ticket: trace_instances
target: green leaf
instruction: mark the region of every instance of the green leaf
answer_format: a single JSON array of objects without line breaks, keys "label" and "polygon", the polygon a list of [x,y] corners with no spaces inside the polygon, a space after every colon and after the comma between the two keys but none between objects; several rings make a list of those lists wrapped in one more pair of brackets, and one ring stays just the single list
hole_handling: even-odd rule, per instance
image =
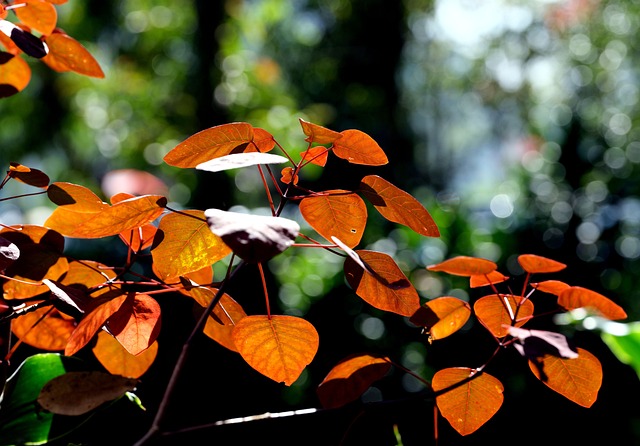
[{"label": "green leaf", "polygon": [[636,372],[640,378],[640,322],[634,322],[627,324],[616,324],[616,326],[626,325],[628,329],[625,333],[620,334],[622,330],[616,330],[617,334],[604,330],[601,334],[601,338],[618,359],[619,361],[632,367]]}]

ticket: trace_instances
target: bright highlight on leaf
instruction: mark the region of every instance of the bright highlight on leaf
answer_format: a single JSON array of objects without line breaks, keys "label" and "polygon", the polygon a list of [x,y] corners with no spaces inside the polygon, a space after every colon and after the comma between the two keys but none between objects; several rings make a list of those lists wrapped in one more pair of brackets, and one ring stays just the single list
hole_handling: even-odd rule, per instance
[{"label": "bright highlight on leaf", "polygon": [[474,311],[478,319],[495,337],[500,338],[505,337],[508,333],[508,327],[515,321],[514,325],[517,327],[524,325],[533,314],[534,310],[534,306],[530,299],[524,299],[520,296],[512,295],[502,295],[492,294],[479,299],[473,304]]},{"label": "bright highlight on leaf", "polygon": [[578,286],[572,286],[562,291],[558,297],[558,304],[568,310],[580,308],[588,308],[605,318],[611,320],[620,320],[628,317],[624,309],[606,297],[594,291]]},{"label": "bright highlight on leaf", "polygon": [[451,389],[436,397],[436,404],[441,413],[459,434],[465,436],[474,432],[492,418],[502,405],[504,398],[503,394],[504,388],[500,381],[487,373],[482,373],[477,376],[471,376],[477,371],[469,368],[447,368],[439,371],[433,376],[432,387],[435,392],[440,392],[446,389]]},{"label": "bright highlight on leaf", "polygon": [[236,325],[232,334],[237,350],[249,365],[265,376],[277,382],[282,382],[288,386],[292,385],[298,378],[304,369],[313,359],[319,346],[319,336],[313,325],[301,318],[290,316],[275,315],[270,317],[266,316],[248,316],[240,320]]},{"label": "bright highlight on leaf", "polygon": [[236,153],[227,155],[204,162],[197,165],[195,169],[213,172],[228,170],[262,164],[279,164],[288,162],[288,159],[282,156],[273,154],[256,152],[251,152],[249,153]]},{"label": "bright highlight on leaf", "polygon": [[471,314],[471,306],[466,302],[456,297],[444,296],[429,300],[424,304],[411,316],[410,321],[414,324],[425,328],[429,336],[429,342],[442,339],[456,332],[464,326]]},{"label": "bright highlight on leaf", "polygon": [[317,389],[317,393],[323,408],[337,408],[356,400],[375,382],[381,379],[387,374],[391,367],[389,360],[385,357],[378,357],[364,354],[362,355],[355,355],[345,359],[336,365],[327,375]]}]

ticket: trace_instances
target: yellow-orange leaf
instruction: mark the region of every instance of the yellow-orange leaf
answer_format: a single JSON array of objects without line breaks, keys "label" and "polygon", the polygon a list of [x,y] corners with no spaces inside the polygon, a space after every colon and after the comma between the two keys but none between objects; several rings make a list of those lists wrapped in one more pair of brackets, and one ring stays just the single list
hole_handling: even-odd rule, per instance
[{"label": "yellow-orange leaf", "polygon": [[150,347],[138,355],[132,355],[112,336],[104,331],[99,331],[96,343],[92,350],[99,362],[104,366],[106,370],[113,374],[131,378],[138,378],[144,374],[150,367],[153,363],[157,355],[158,349],[158,344],[156,340]]},{"label": "yellow-orange leaf", "polygon": [[560,293],[558,297],[558,304],[567,310],[571,310],[579,308],[588,308],[596,312],[601,316],[610,320],[616,320],[625,319],[627,315],[624,309],[606,297],[594,291],[578,286],[571,286]]},{"label": "yellow-orange leaf", "polygon": [[[113,269],[101,263],[89,260],[78,261],[74,260],[69,262],[69,268],[60,281],[63,285],[80,288],[86,290],[105,283],[117,276]],[[98,290],[92,291],[91,296],[96,297],[108,292],[116,289],[115,284]]]},{"label": "yellow-orange leaf", "polygon": [[60,72],[72,71],[82,75],[98,78],[104,78],[104,73],[96,60],[85,47],[76,40],[63,32],[56,32],[46,37],[45,41],[49,48],[49,52],[42,60],[48,66],[55,71]]},{"label": "yellow-orange leaf", "polygon": [[479,321],[497,338],[502,338],[508,334],[508,326],[512,325],[513,317],[517,318],[514,326],[519,327],[525,324],[534,311],[534,304],[528,299],[524,300],[521,296],[492,294],[481,298],[476,301],[474,305],[474,311]]},{"label": "yellow-orange leaf", "polygon": [[450,335],[462,328],[469,318],[471,313],[471,308],[467,302],[455,297],[443,296],[431,300],[422,305],[411,317],[410,321],[416,325],[426,328],[429,336],[430,341],[441,339]]},{"label": "yellow-orange leaf", "polygon": [[548,280],[543,282],[535,283],[531,283],[532,287],[543,292],[553,294],[557,296],[563,291],[571,286],[564,282],[556,280]]},{"label": "yellow-orange leaf", "polygon": [[134,252],[139,252],[152,246],[158,228],[152,224],[146,224],[136,229],[125,231],[119,234],[120,239]]},{"label": "yellow-orange leaf", "polygon": [[356,253],[367,267],[366,271],[355,261],[349,256],[345,261],[344,268],[346,280],[360,298],[376,308],[409,317],[415,313],[420,307],[420,303],[418,293],[410,282],[391,257],[384,253],[357,249]]},{"label": "yellow-orange leaf", "polygon": [[105,210],[110,206],[103,202],[93,191],[83,186],[65,182],[55,182],[48,187],[47,192],[47,196],[51,201],[59,206],[63,206],[67,209],[74,212],[96,214]]},{"label": "yellow-orange leaf", "polygon": [[71,335],[65,348],[65,356],[71,356],[77,352],[85,346],[103,326],[106,322],[122,305],[126,301],[127,295],[121,295],[104,303],[86,315],[79,323]]},{"label": "yellow-orange leaf", "polygon": [[304,319],[292,316],[274,315],[276,316],[248,316],[240,320],[233,329],[233,339],[238,352],[250,366],[263,375],[277,382],[282,382],[288,386],[292,385],[298,378],[306,366],[313,360],[319,345],[319,336],[313,325]]},{"label": "yellow-orange leaf", "polygon": [[327,375],[317,389],[317,394],[321,403],[322,407],[327,409],[340,407],[359,398],[373,383],[381,379],[387,374],[391,367],[389,360],[385,357],[377,357],[366,354],[355,355],[345,359],[335,366]]},{"label": "yellow-orange leaf", "polygon": [[421,203],[412,196],[386,180],[376,175],[367,175],[361,181],[359,190],[374,206],[387,220],[407,226],[423,236],[437,237],[441,234],[431,216]]},{"label": "yellow-orange leaf", "polygon": [[300,203],[299,208],[302,215],[307,222],[312,227],[322,236],[329,240],[334,235],[351,248],[355,247],[360,241],[363,235],[366,224],[367,216],[366,204],[357,194],[342,190],[326,191],[330,194],[304,198]]},{"label": "yellow-orange leaf", "polygon": [[333,153],[340,158],[344,159],[351,163],[374,166],[384,165],[388,163],[388,158],[380,146],[367,134],[359,130],[352,129],[341,132],[342,137],[334,141],[333,146]]},{"label": "yellow-orange leaf", "polygon": [[167,164],[182,168],[194,168],[199,164],[228,154],[244,152],[248,145],[254,138],[254,129],[250,124],[239,122],[215,126],[199,132],[191,136],[179,144],[164,156],[164,160]]},{"label": "yellow-orange leaf", "polygon": [[[215,307],[212,314],[209,315],[203,333],[207,336],[226,348],[232,351],[237,351],[232,335],[235,324],[243,318],[247,316],[242,307],[235,300],[225,293]],[[207,306],[216,294],[217,290],[204,287],[197,287],[189,291],[199,305],[203,307]]]},{"label": "yellow-orange leaf", "polygon": [[478,275],[474,275],[470,276],[470,287],[475,288],[484,286],[503,282],[509,279],[509,277],[504,275],[496,270],[491,272],[487,274]]},{"label": "yellow-orange leaf", "polygon": [[548,387],[572,401],[584,407],[591,407],[596,400],[603,379],[602,367],[598,359],[588,351],[578,347],[578,358],[568,359],[548,354],[533,360],[529,360],[529,366],[533,374]]},{"label": "yellow-orange leaf", "polygon": [[9,175],[16,180],[29,185],[41,188],[46,188],[49,183],[49,177],[43,172],[37,169],[30,168],[15,162],[11,162],[10,165]]},{"label": "yellow-orange leaf", "polygon": [[212,265],[231,253],[231,249],[223,242],[221,238],[212,233],[207,222],[203,211],[195,210],[186,210],[179,214],[173,213],[165,215],[161,220],[158,227],[160,238],[159,243],[152,249],[153,267],[155,274],[163,280],[168,281]]},{"label": "yellow-orange leaf", "polygon": [[56,310],[52,310],[49,306],[25,314],[17,318],[12,321],[11,329],[15,336],[25,343],[36,348],[49,351],[54,351],[63,350],[71,334],[75,327],[75,322],[64,317]]},{"label": "yellow-orange leaf", "polygon": [[57,21],[57,12],[54,6],[49,2],[41,0],[22,0],[22,2],[27,4],[23,7],[15,8],[13,10],[20,21],[25,25],[38,31],[44,35],[48,35],[52,33],[55,28]]},{"label": "yellow-orange leaf", "polygon": [[427,266],[427,269],[431,271],[436,271],[445,272],[449,274],[461,276],[469,276],[489,274],[497,269],[497,265],[493,262],[485,259],[465,256],[458,256],[444,261],[438,264]]},{"label": "yellow-orange leaf", "polygon": [[0,52],[0,98],[9,97],[23,90],[29,84],[31,77],[31,70],[27,62],[20,57],[6,52]]},{"label": "yellow-orange leaf", "polygon": [[130,293],[125,301],[115,313],[108,319],[107,326],[109,330],[126,350],[133,355],[138,355],[150,347],[156,340],[161,328],[160,307],[156,300],[149,296],[138,293]]},{"label": "yellow-orange leaf", "polygon": [[439,392],[449,388],[451,389],[436,397],[437,407],[444,417],[459,434],[465,436],[474,432],[487,422],[500,408],[504,399],[503,393],[504,387],[498,379],[484,372],[470,379],[475,370],[468,368],[447,368],[439,371],[433,376],[432,385],[434,391]]},{"label": "yellow-orange leaf", "polygon": [[22,281],[8,280],[3,285],[3,299],[22,299],[37,296],[50,290],[46,285],[38,285],[43,279],[58,280],[69,268],[68,260],[63,256],[64,244],[64,239],[59,233],[37,225],[18,225],[0,230],[0,236],[16,245],[20,252],[20,257],[5,270],[6,275],[13,277]]},{"label": "yellow-orange leaf", "polygon": [[335,141],[343,136],[341,133],[331,130],[319,125],[308,122],[302,119],[298,119],[301,125],[304,133],[308,137],[304,140],[310,143],[323,144],[331,144]]},{"label": "yellow-orange leaf", "polygon": [[533,274],[536,273],[549,273],[561,271],[562,269],[567,268],[565,264],[541,256],[530,254],[523,254],[518,256],[518,262],[526,272]]}]

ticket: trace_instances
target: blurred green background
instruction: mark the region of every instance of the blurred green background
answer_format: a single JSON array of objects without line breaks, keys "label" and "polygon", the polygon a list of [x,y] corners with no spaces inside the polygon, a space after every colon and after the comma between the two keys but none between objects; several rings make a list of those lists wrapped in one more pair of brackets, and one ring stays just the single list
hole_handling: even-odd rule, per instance
[{"label": "blurred green background", "polygon": [[[482,256],[498,263],[502,272],[515,278],[514,293],[520,290],[517,254],[530,253],[550,257],[569,266],[556,278],[600,292],[624,307],[631,320],[639,320],[640,224],[640,90],[639,5],[631,1],[563,0],[516,1],[414,0],[395,1],[369,0],[131,0],[72,1],[58,6],[60,27],[87,47],[104,69],[105,79],[91,79],[72,73],[54,73],[37,60],[28,61],[35,74],[25,91],[0,101],[0,165],[14,161],[45,171],[53,180],[84,184],[108,200],[104,178],[112,170],[133,168],[150,172],[164,181],[174,208],[244,208],[261,213],[267,204],[258,175],[251,169],[215,174],[165,166],[161,158],[184,138],[211,126],[242,120],[269,131],[293,154],[307,148],[298,118],[336,130],[359,129],[373,137],[387,153],[391,164],[380,168],[361,168],[334,162],[303,177],[310,189],[355,188],[364,174],[379,174],[419,199],[433,216],[443,236],[429,240],[371,214],[361,247],[392,254],[425,300],[448,294],[468,300],[481,295],[461,280],[426,271],[425,267],[456,255]],[[236,392],[252,397],[216,402],[217,385],[211,390],[212,410],[183,418],[207,420],[317,405],[312,390],[335,363],[356,348],[388,355],[428,379],[441,365],[478,366],[488,359],[490,339],[476,325],[437,345],[429,345],[403,322],[363,304],[344,283],[341,259],[313,250],[289,250],[269,264],[275,284],[272,296],[280,312],[307,316],[321,332],[321,356],[296,385],[286,389],[260,381]],[[505,406],[488,425],[463,442],[443,426],[442,435],[458,444],[479,444],[501,436],[525,434],[532,442],[547,439],[640,441],[640,411],[626,404],[640,395],[635,370],[617,361],[597,334],[579,325],[557,327],[550,321],[541,327],[564,331],[601,359],[605,374],[600,400],[590,410],[578,408],[531,379],[522,358],[512,357],[495,366],[495,374],[506,382]],[[0,202],[0,224],[43,223],[52,208],[44,197]],[[427,405],[411,413],[417,417],[406,429],[405,444],[430,444],[432,415]],[[415,381],[397,373],[399,388],[375,389],[367,399],[422,390]],[[291,420],[278,438],[294,435],[297,421]],[[261,311],[262,304],[235,298],[247,308]],[[392,434],[388,425],[381,435],[371,434],[371,444]],[[22,191],[20,184],[5,189],[4,196]],[[224,366],[212,359],[216,372]]]}]

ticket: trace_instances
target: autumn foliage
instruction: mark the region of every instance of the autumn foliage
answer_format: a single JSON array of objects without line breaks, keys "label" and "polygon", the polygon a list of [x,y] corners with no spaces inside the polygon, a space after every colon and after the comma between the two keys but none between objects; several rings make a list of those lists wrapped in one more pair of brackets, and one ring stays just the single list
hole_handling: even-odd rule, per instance
[{"label": "autumn foliage", "polygon": [[[611,321],[628,317],[619,305],[595,291],[546,277],[564,270],[567,265],[532,253],[516,257],[525,277],[520,293],[504,287],[510,281],[491,260],[459,255],[425,268],[431,273],[465,277],[483,295],[469,302],[453,296],[430,296],[425,301],[391,255],[360,247],[371,211],[424,237],[440,237],[438,226],[426,208],[410,194],[378,175],[364,175],[356,189],[310,190],[304,186],[306,165],[326,167],[331,156],[352,164],[374,167],[389,163],[384,150],[367,133],[354,129],[337,131],[299,119],[306,147],[297,154],[282,147],[268,131],[240,121],[207,128],[185,139],[166,154],[163,161],[177,169],[198,169],[212,175],[230,169],[257,169],[262,180],[270,216],[215,209],[172,209],[164,195],[117,193],[106,202],[89,188],[73,183],[51,182],[46,173],[18,163],[10,163],[0,190],[11,180],[23,183],[46,195],[55,208],[43,225],[16,225],[0,227],[0,277],[3,292],[0,304],[0,344],[6,353],[0,362],[6,382],[0,412],[0,444],[47,442],[55,415],[81,417],[122,396],[135,400],[135,388],[157,358],[164,315],[155,297],[162,293],[178,293],[194,303],[193,333],[176,363],[174,377],[181,372],[192,337],[203,334],[239,356],[257,373],[290,387],[315,357],[322,339],[314,325],[302,317],[272,313],[269,293],[264,285],[264,313],[249,315],[227,290],[239,271],[251,267],[264,281],[264,270],[271,259],[287,250],[316,249],[344,258],[344,277],[354,294],[374,308],[407,320],[423,337],[427,346],[459,333],[472,317],[485,328],[496,349],[480,368],[467,365],[440,369],[431,376],[420,376],[402,367],[389,356],[355,353],[336,364],[317,386],[317,398],[323,410],[337,409],[358,400],[376,381],[383,379],[394,366],[424,383],[436,411],[463,437],[478,430],[499,411],[505,399],[503,382],[485,371],[487,364],[508,349],[515,349],[534,377],[571,402],[587,408],[595,403],[602,380],[602,366],[595,356],[557,332],[534,329],[533,320],[549,316],[536,312],[536,299],[555,300],[558,312],[584,309]],[[13,10],[22,27],[37,32],[50,49],[43,61],[53,69],[100,77],[103,71],[81,45],[56,27],[55,5],[66,0],[24,0],[20,7],[2,9],[4,15]],[[70,257],[64,247],[68,239],[104,239],[127,247],[126,262],[117,265]],[[0,69],[1,91],[16,93],[28,84],[30,71],[10,39],[0,38],[6,50]],[[75,355],[89,349],[105,370],[78,371],[69,366]],[[164,431],[165,413],[161,407],[140,446]],[[41,351],[16,367],[10,360],[23,343]],[[214,277],[213,265],[223,260],[229,261],[225,277]],[[136,264],[150,255],[151,274],[136,273]],[[169,383],[165,402],[175,389]]]}]

